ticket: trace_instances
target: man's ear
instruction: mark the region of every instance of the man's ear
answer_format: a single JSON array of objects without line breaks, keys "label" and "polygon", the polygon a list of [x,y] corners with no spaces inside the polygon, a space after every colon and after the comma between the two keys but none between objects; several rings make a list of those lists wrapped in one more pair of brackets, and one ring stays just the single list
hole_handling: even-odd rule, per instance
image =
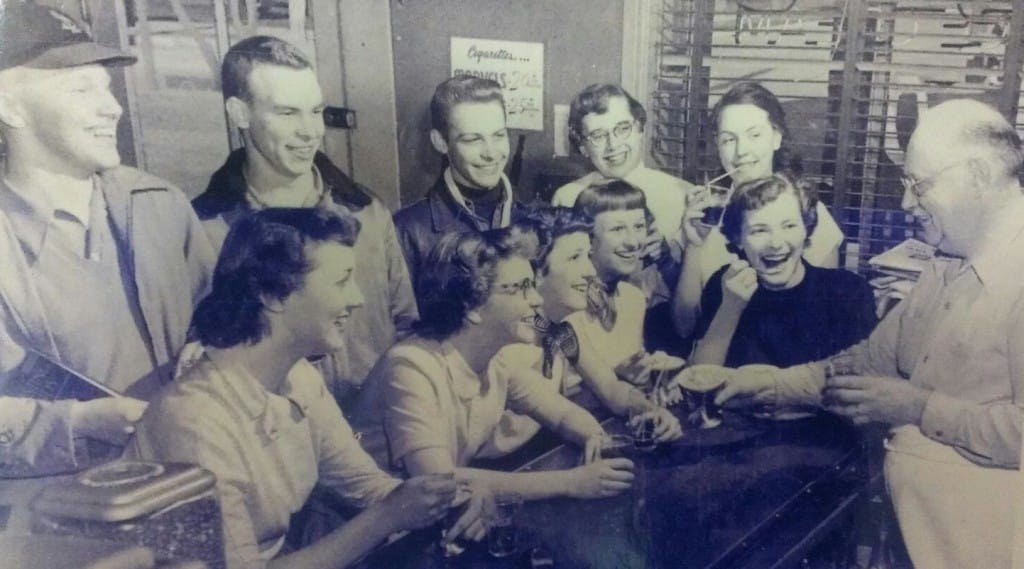
[{"label": "man's ear", "polygon": [[233,125],[240,129],[248,129],[250,124],[250,116],[248,104],[237,97],[229,97],[225,103],[225,107],[228,115]]},{"label": "man's ear", "polygon": [[0,123],[9,128],[15,129],[24,127],[26,123],[20,105],[15,98],[10,93],[0,92]]},{"label": "man's ear", "polygon": [[992,167],[990,163],[986,160],[978,158],[969,158],[965,165],[965,169],[970,177],[969,178],[974,194],[978,196],[984,193],[986,189],[992,188],[994,183]]},{"label": "man's ear", "polygon": [[449,150],[447,141],[443,134],[438,129],[431,129],[430,134],[430,140],[432,145],[439,153],[448,154]]},{"label": "man's ear", "polygon": [[478,325],[482,323],[482,318],[477,310],[471,310],[466,313],[465,319],[470,323]]}]

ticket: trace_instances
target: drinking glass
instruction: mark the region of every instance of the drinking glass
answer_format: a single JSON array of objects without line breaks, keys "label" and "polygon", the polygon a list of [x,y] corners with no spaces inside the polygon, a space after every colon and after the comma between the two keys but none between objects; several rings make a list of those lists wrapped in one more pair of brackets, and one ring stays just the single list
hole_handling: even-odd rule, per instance
[{"label": "drinking glass", "polygon": [[605,435],[602,439],[600,458],[604,459],[623,458],[628,458],[630,451],[634,445],[634,440],[632,436],[627,434],[616,434],[612,435]]},{"label": "drinking glass", "polygon": [[467,545],[460,537],[450,542],[446,539],[448,531],[454,526],[464,512],[467,504],[472,495],[472,491],[468,483],[463,482],[459,482],[456,491],[456,495],[442,523],[441,534],[439,542],[440,548],[444,557],[448,558],[457,556],[461,554],[465,551]]},{"label": "drinking glass", "polygon": [[648,399],[638,404],[630,407],[629,416],[629,424],[632,429],[634,448],[643,452],[651,452],[656,446],[655,434],[656,422],[654,414],[656,408],[655,404]]},{"label": "drinking glass", "polygon": [[512,555],[518,551],[520,538],[520,531],[517,525],[517,518],[523,502],[522,497],[516,493],[499,493],[494,498],[495,510],[490,522],[488,534],[488,551],[492,556],[500,558]]},{"label": "drinking glass", "polygon": [[724,386],[725,379],[720,366],[702,365],[696,365],[688,368],[680,375],[678,382],[684,393],[691,411],[692,422],[701,428],[713,428],[722,424],[721,408],[714,403],[715,397]]}]

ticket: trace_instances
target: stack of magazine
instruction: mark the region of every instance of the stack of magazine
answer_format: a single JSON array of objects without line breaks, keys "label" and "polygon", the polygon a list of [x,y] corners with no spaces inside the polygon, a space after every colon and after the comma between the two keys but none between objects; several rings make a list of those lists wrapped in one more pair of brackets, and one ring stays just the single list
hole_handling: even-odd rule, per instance
[{"label": "stack of magazine", "polygon": [[882,275],[869,281],[874,289],[879,318],[896,304],[895,303],[909,294],[924,269],[934,259],[936,252],[936,248],[918,240],[910,238],[891,249],[869,259],[868,263],[871,268]]},{"label": "stack of magazine", "polygon": [[935,256],[935,247],[918,240],[910,238],[895,247],[872,258],[867,262],[873,269],[883,274],[907,280],[916,281],[920,274]]}]

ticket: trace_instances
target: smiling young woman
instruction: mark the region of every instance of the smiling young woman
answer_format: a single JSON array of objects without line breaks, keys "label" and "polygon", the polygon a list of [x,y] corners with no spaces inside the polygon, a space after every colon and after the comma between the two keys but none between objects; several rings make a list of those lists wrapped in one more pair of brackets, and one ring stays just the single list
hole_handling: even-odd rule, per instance
[{"label": "smiling young woman", "polygon": [[[593,221],[583,213],[569,208],[535,208],[526,214],[526,221],[535,226],[540,246],[532,261],[537,270],[538,291],[542,298],[541,311],[548,325],[538,345],[520,344],[503,348],[498,357],[519,363],[516,370],[526,367],[543,373],[547,381],[540,382],[552,392],[567,396],[585,408],[594,412],[602,406],[623,417],[645,397],[637,388],[615,376],[614,366],[622,362],[613,359],[605,360],[606,352],[591,342],[593,335],[611,340],[616,336],[602,327],[591,310],[594,288],[602,286],[597,278],[597,270],[591,260]],[[518,448],[539,431],[539,423],[507,409],[484,451],[489,456],[500,456]],[[682,436],[680,424],[670,412],[661,409],[654,411],[657,442],[667,442]],[[635,314],[615,319],[625,325],[616,332],[638,336],[632,340],[619,336],[619,340],[631,346],[639,342],[640,327],[631,327],[630,322],[635,322]]]},{"label": "smiling young woman", "polygon": [[590,414],[545,385],[550,381],[501,349],[511,345],[537,342],[535,324],[541,304],[532,264],[538,239],[531,229],[515,224],[505,229],[447,234],[430,253],[421,278],[420,320],[415,335],[393,346],[369,375],[367,386],[352,412],[353,423],[365,429],[364,443],[379,460],[412,475],[455,472],[455,477],[473,488],[469,505],[448,534],[448,540],[461,534],[476,540],[485,535],[484,505],[494,493],[514,492],[529,500],[561,496],[596,498],[617,494],[630,486],[632,463],[621,460],[597,460],[580,467],[558,471],[513,473],[468,467],[490,440],[506,409],[530,417],[567,440],[586,448],[591,459],[604,430]]},{"label": "smiling young woman", "polygon": [[[802,173],[802,160],[790,150],[787,139],[789,135],[784,109],[778,98],[761,84],[754,82],[739,82],[720,98],[712,110],[711,117],[715,137],[714,142],[725,178],[729,178],[733,186],[781,171],[798,178]],[[705,307],[700,303],[701,293],[714,273],[733,260],[726,247],[726,240],[719,228],[703,226],[697,223],[710,205],[720,205],[707,192],[697,192],[688,202],[683,224],[688,243],[683,261],[683,266],[673,302],[673,319],[678,333],[683,337],[691,337],[698,318]],[[807,243],[801,254],[810,264],[819,267],[834,268],[838,266],[840,248],[844,239],[843,233],[823,203],[816,201],[815,210],[817,223],[808,230]]]},{"label": "smiling young woman", "polygon": [[862,278],[848,270],[816,268],[803,258],[809,234],[813,233],[817,220],[817,199],[812,188],[783,174],[774,175],[741,183],[735,190],[722,218],[722,230],[730,251],[739,255],[740,259],[720,269],[710,278],[701,298],[703,311],[696,328],[697,343],[691,359],[693,363],[717,364],[734,367],[750,364],[767,364],[784,367],[820,360],[833,355],[868,336],[876,323],[872,289]]},{"label": "smiling young woman", "polygon": [[[227,568],[348,567],[393,532],[424,527],[443,517],[456,492],[452,477],[423,477],[403,482],[383,472],[360,446],[310,358],[337,350],[342,345],[350,316],[364,301],[355,279],[356,259],[353,248],[361,225],[356,218],[316,208],[271,208],[250,214],[234,225],[228,234],[213,276],[212,290],[195,311],[191,325],[203,348],[202,355],[151,402],[126,453],[131,458],[199,464],[216,475],[222,519]],[[318,540],[295,551],[285,551],[285,537],[295,515],[318,484],[363,511]]]}]

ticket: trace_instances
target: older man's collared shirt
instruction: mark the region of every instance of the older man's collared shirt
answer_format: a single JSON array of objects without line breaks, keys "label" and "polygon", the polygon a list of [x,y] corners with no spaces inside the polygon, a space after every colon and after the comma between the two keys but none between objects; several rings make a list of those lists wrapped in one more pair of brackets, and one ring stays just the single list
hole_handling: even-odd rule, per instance
[{"label": "older man's collared shirt", "polygon": [[143,328],[141,309],[126,288],[127,273],[125,263],[112,229],[103,192],[95,188],[85,196],[45,190],[41,193],[26,192],[4,183],[0,188],[0,207],[7,216],[24,253],[30,276],[62,358],[73,369],[116,390],[141,399],[146,399],[158,390],[162,382]]},{"label": "older man's collared shirt", "polygon": [[205,356],[150,403],[127,454],[132,457],[165,461],[197,463],[215,474],[221,503],[227,563],[229,568],[262,568],[280,550],[291,516],[302,507],[317,482],[360,508],[384,498],[401,482],[381,471],[361,447],[327,390],[318,371],[303,359],[291,370],[279,394],[270,392],[239,363],[221,354]]},{"label": "older man's collared shirt", "polygon": [[927,437],[953,447],[966,458],[984,466],[1011,467],[1019,465],[1024,399],[1024,281],[1019,275],[1024,262],[1024,197],[1007,207],[989,229],[986,248],[971,263],[964,260],[936,260],[926,269],[911,294],[885,318],[869,338],[850,350],[860,373],[910,378],[912,384],[933,390],[925,407],[920,428]]}]

